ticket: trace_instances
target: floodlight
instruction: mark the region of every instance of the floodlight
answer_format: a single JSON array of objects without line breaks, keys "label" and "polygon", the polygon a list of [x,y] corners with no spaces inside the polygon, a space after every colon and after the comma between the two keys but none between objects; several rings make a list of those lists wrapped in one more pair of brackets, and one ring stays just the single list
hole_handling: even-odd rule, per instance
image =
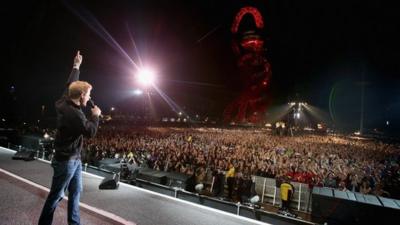
[{"label": "floodlight", "polygon": [[135,95],[139,95],[143,94],[143,91],[139,89],[135,89],[137,90],[133,90],[135,91],[133,92]]},{"label": "floodlight", "polygon": [[154,83],[155,78],[155,74],[153,70],[146,68],[142,68],[144,69],[140,69],[137,74],[137,79],[139,83],[146,86],[151,85]]}]

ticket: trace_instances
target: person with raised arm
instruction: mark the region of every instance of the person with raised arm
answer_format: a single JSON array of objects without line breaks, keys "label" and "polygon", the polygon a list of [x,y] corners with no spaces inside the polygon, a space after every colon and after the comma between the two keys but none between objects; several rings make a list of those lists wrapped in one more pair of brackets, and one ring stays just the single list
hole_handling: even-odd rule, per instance
[{"label": "person with raised arm", "polygon": [[81,155],[84,137],[94,137],[97,132],[101,110],[95,105],[91,110],[91,115],[87,118],[82,110],[87,104],[91,97],[92,86],[87,82],[79,80],[79,69],[82,62],[82,56],[78,50],[74,60],[72,71],[67,82],[67,87],[60,99],[56,101],[55,106],[57,114],[57,130],[54,144],[55,148],[55,154],[51,163],[54,172],[50,192],[44,205],[39,220],[39,225],[47,225],[52,224],[54,212],[58,204],[64,196],[64,192],[68,190],[68,224],[73,225],[80,225],[80,212],[79,208],[80,194],[82,190],[82,178],[81,174],[82,168],[81,159]]}]

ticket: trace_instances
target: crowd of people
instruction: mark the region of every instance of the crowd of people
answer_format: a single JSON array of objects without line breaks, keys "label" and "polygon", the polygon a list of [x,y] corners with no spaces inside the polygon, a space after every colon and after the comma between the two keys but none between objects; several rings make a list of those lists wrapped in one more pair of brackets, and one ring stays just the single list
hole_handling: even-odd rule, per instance
[{"label": "crowd of people", "polygon": [[[323,135],[277,136],[260,129],[234,129],[200,128],[137,127],[126,123],[112,121],[101,125],[96,138],[87,140],[84,161],[94,164],[105,158],[120,158],[132,163],[136,163],[157,170],[178,172],[194,176],[195,184],[209,184],[214,176],[214,192],[221,192],[219,183],[228,182],[228,197],[232,197],[233,190],[241,191],[244,185],[247,192],[253,175],[279,179],[284,177],[297,182],[307,183],[311,186],[323,186],[364,193],[395,198],[400,198],[400,171],[399,167],[400,153],[398,145],[384,143],[374,140],[351,139],[350,137]],[[217,179],[219,174],[225,174],[225,180]]]}]

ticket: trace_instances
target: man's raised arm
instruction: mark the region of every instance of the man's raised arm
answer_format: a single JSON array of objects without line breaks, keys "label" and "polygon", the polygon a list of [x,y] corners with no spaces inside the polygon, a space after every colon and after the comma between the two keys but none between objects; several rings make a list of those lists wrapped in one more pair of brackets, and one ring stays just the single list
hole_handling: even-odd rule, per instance
[{"label": "man's raised arm", "polygon": [[79,69],[82,62],[82,55],[80,55],[80,51],[78,49],[76,56],[74,58],[73,69],[67,82],[68,85],[73,82],[79,80]]},{"label": "man's raised arm", "polygon": [[80,55],[80,51],[78,49],[77,53],[74,58],[73,68],[66,83],[66,87],[63,93],[63,96],[66,96],[67,94],[69,85],[73,82],[79,80],[79,76],[80,72],[79,69],[82,62],[82,55]]}]

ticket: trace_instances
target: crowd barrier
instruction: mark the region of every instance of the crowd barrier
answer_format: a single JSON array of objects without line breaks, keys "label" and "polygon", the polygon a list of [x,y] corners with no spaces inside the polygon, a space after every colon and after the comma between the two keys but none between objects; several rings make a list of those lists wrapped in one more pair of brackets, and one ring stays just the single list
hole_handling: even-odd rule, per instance
[{"label": "crowd barrier", "polygon": [[[277,184],[275,179],[256,176],[255,183],[255,189],[257,194],[261,196],[261,203],[268,203],[274,206],[280,206],[281,204],[280,192],[280,188]],[[295,182],[290,182],[294,187],[295,191],[291,201],[291,208],[295,209],[299,211],[307,212],[311,211],[311,191],[309,188],[308,184],[301,183]]]},{"label": "crowd barrier", "polygon": [[184,190],[184,189],[162,185],[144,180],[140,179],[136,179],[136,185],[142,188],[173,197],[194,203],[202,205],[227,212],[241,216],[273,224],[281,225],[288,224],[310,225],[314,223],[298,219],[281,216],[274,213],[269,212],[247,205],[243,205],[239,203],[235,203],[226,201],[211,197],[190,192]]}]

